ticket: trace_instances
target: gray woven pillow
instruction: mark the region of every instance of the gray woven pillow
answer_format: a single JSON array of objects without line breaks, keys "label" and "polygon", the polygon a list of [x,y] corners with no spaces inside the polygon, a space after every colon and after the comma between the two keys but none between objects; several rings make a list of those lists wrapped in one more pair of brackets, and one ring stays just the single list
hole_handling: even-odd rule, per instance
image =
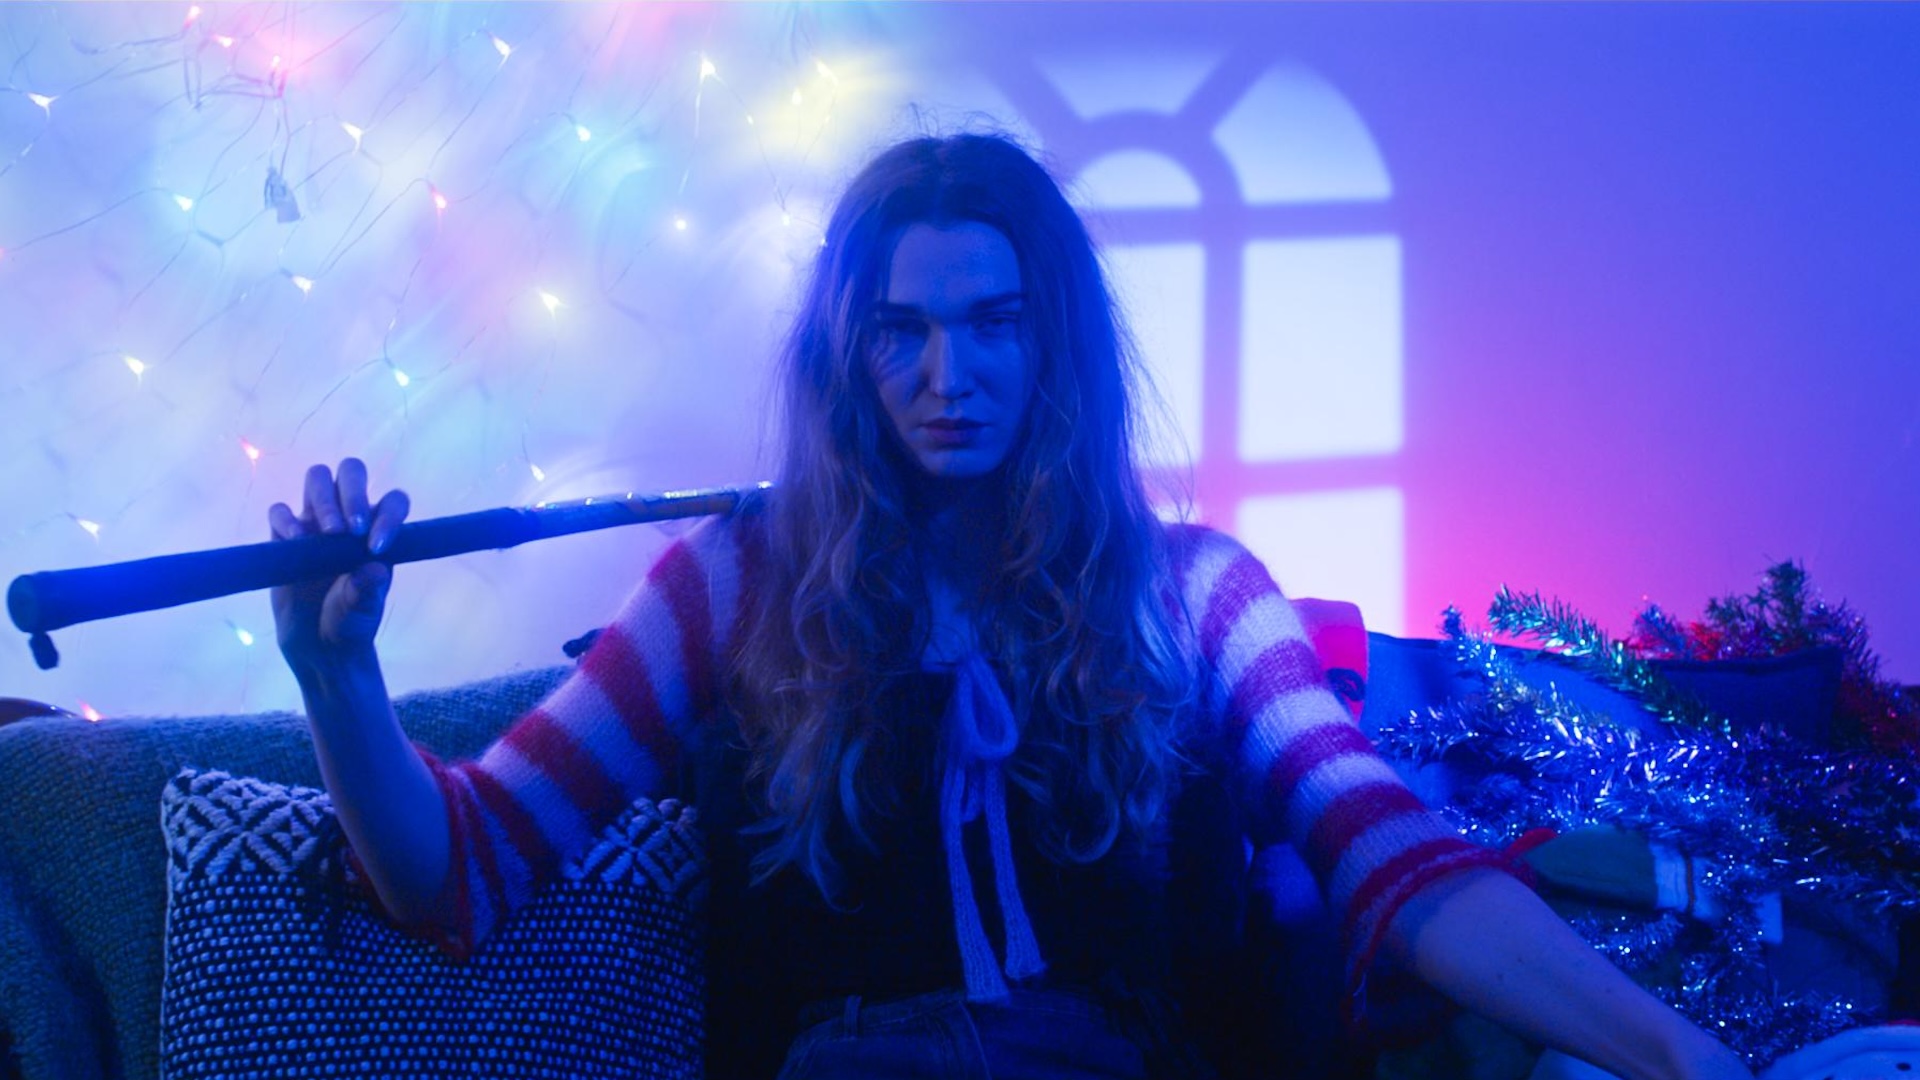
[{"label": "gray woven pillow", "polygon": [[697,920],[705,885],[705,856],[692,811],[675,802],[638,801],[530,905],[498,928],[474,957],[462,964],[394,928],[371,908],[369,887],[353,873],[327,795],[318,790],[187,768],[162,793],[162,819],[169,855],[165,972],[162,990],[162,1075],[170,1080],[241,1077],[269,1080],[328,1076],[509,1077],[696,1077],[700,1071],[703,977]]}]

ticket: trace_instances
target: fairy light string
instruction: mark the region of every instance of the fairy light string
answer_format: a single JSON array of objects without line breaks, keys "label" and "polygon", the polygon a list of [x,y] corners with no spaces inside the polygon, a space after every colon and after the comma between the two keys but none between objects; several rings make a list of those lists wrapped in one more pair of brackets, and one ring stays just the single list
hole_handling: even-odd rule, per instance
[{"label": "fairy light string", "polygon": [[[634,5],[492,10],[403,4],[356,7],[248,4],[35,9],[16,21],[6,83],[29,122],[0,139],[0,183],[32,212],[0,218],[0,278],[99,272],[109,287],[90,291],[101,314],[68,330],[88,353],[56,377],[81,380],[111,364],[117,382],[75,384],[114,414],[117,432],[101,441],[48,429],[24,435],[41,456],[61,461],[70,494],[92,504],[29,509],[18,521],[65,520],[65,531],[25,525],[0,535],[0,549],[35,545],[30,561],[69,565],[149,553],[125,548],[154,510],[147,494],[184,470],[212,470],[234,506],[231,542],[256,537],[261,510],[252,486],[263,465],[328,455],[316,438],[370,408],[387,452],[406,445],[427,401],[480,400],[487,426],[513,433],[463,444],[474,477],[496,476],[510,462],[539,489],[552,482],[556,413],[549,388],[593,380],[595,365],[625,350],[587,336],[633,320],[637,299],[624,295],[642,261],[703,259],[724,233],[737,244],[753,211],[752,178],[739,161],[757,157],[761,244],[783,251],[803,224],[792,193],[837,180],[820,148],[846,91],[816,39],[817,27],[725,11],[658,11]],[[57,188],[38,167],[51,154],[74,158],[101,131],[138,140],[112,149],[119,179]],[[682,179],[640,204],[604,205],[618,175],[638,168]],[[149,443],[138,490],[125,487],[112,461],[137,437]],[[705,37],[716,16],[753,34],[786,36],[772,49],[737,34],[718,45]],[[211,610],[201,617],[245,653],[235,622]],[[619,238],[611,260],[592,254],[595,230]],[[20,404],[45,399],[45,387],[21,383]],[[72,537],[65,552],[43,546],[53,532]],[[743,55],[788,57],[755,69]]]}]

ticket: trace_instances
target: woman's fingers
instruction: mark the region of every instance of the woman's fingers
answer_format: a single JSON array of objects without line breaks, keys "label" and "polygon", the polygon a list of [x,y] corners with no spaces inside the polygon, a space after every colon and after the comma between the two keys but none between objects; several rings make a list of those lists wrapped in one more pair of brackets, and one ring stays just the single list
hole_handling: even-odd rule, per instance
[{"label": "woman's fingers", "polygon": [[377,615],[383,605],[386,592],[392,580],[392,569],[385,563],[369,562],[354,571],[352,578],[356,593],[356,609]]},{"label": "woman's fingers", "polygon": [[[350,572],[299,585],[277,586],[273,591],[275,619],[283,654],[298,668],[332,651],[371,643],[378,630],[391,580],[391,567],[375,559],[368,559]],[[411,508],[405,492],[389,491],[376,506],[369,507],[366,466],[359,458],[342,459],[336,471],[317,464],[305,472],[302,511],[297,517],[287,503],[274,503],[268,510],[269,526],[277,541],[322,534],[365,536],[375,556],[391,544]]]},{"label": "woman's fingers", "polygon": [[369,504],[367,488],[367,472],[364,463],[359,458],[349,457],[342,460],[336,472],[336,489],[340,506],[348,528],[356,535],[366,535],[369,523]]},{"label": "woman's fingers", "polygon": [[370,551],[378,555],[391,543],[410,511],[410,500],[403,490],[389,491],[376,505],[369,507],[367,467],[360,459],[351,457],[342,460],[336,473],[323,465],[314,465],[305,473],[302,514],[296,518],[285,504],[277,504],[269,510],[269,521],[276,538],[284,539],[316,532],[332,534],[344,532],[368,536]]},{"label": "woman's fingers", "polygon": [[307,528],[285,503],[275,503],[269,509],[268,515],[271,534],[277,540],[291,539],[305,534]]},{"label": "woman's fingers", "polygon": [[391,568],[379,561],[369,561],[335,581],[324,600],[317,627],[320,639],[329,645],[346,646],[371,643],[377,633],[391,576]]},{"label": "woman's fingers", "polygon": [[303,518],[311,521],[322,533],[337,533],[345,531],[346,527],[332,473],[323,465],[313,465],[305,476]]},{"label": "woman's fingers", "polygon": [[381,554],[391,542],[410,512],[410,499],[404,491],[397,489],[387,492],[373,509],[369,533],[369,550],[375,554]]}]

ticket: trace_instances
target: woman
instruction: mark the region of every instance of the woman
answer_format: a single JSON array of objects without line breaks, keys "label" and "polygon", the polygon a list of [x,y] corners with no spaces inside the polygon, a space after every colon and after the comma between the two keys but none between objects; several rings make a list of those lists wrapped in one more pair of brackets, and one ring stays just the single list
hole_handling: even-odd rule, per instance
[{"label": "woman", "polygon": [[[701,808],[714,851],[714,1025],[760,1031],[789,1076],[1132,1076],[1200,1070],[1160,1002],[1177,968],[1169,821],[1192,820],[1202,840],[1240,822],[1201,797],[1217,779],[1257,839],[1289,837],[1311,861],[1349,933],[1351,990],[1382,947],[1460,1004],[1626,1077],[1744,1077],[1739,1060],[1602,961],[1486,851],[1462,843],[1395,780],[1331,696],[1293,612],[1256,559],[1224,534],[1157,521],[1132,463],[1131,352],[1083,225],[1042,167],[1005,139],[962,136],[903,142],[869,164],[838,203],[785,354],[786,453],[773,494],[727,518],[706,522],[664,555],[566,682],[476,761],[448,767],[413,750],[394,721],[372,646],[391,572],[376,560],[334,581],[275,591],[280,642],[304,693],[323,774],[358,858],[394,918],[464,956],[636,795],[686,791]],[[408,512],[397,490],[370,507],[363,466],[310,470],[302,515],[272,507],[274,536],[353,530],[378,554]],[[716,1055],[755,1041],[715,1037]],[[713,1075],[755,1066],[751,1052]]]}]

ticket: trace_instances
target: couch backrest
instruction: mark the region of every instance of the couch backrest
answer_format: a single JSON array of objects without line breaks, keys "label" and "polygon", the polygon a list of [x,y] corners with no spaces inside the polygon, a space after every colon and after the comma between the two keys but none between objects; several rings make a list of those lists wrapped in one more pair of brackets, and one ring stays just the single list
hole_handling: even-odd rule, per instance
[{"label": "couch backrest", "polygon": [[[23,1080],[150,1080],[158,1074],[159,1010],[166,902],[165,851],[159,826],[159,792],[185,766],[214,768],[295,785],[321,785],[304,719],[295,713],[232,716],[110,719],[93,723],[66,717],[33,718],[0,727],[0,1020]],[[408,736],[444,759],[473,757],[571,670],[565,665],[513,674],[465,686],[404,696],[395,704]]]}]

